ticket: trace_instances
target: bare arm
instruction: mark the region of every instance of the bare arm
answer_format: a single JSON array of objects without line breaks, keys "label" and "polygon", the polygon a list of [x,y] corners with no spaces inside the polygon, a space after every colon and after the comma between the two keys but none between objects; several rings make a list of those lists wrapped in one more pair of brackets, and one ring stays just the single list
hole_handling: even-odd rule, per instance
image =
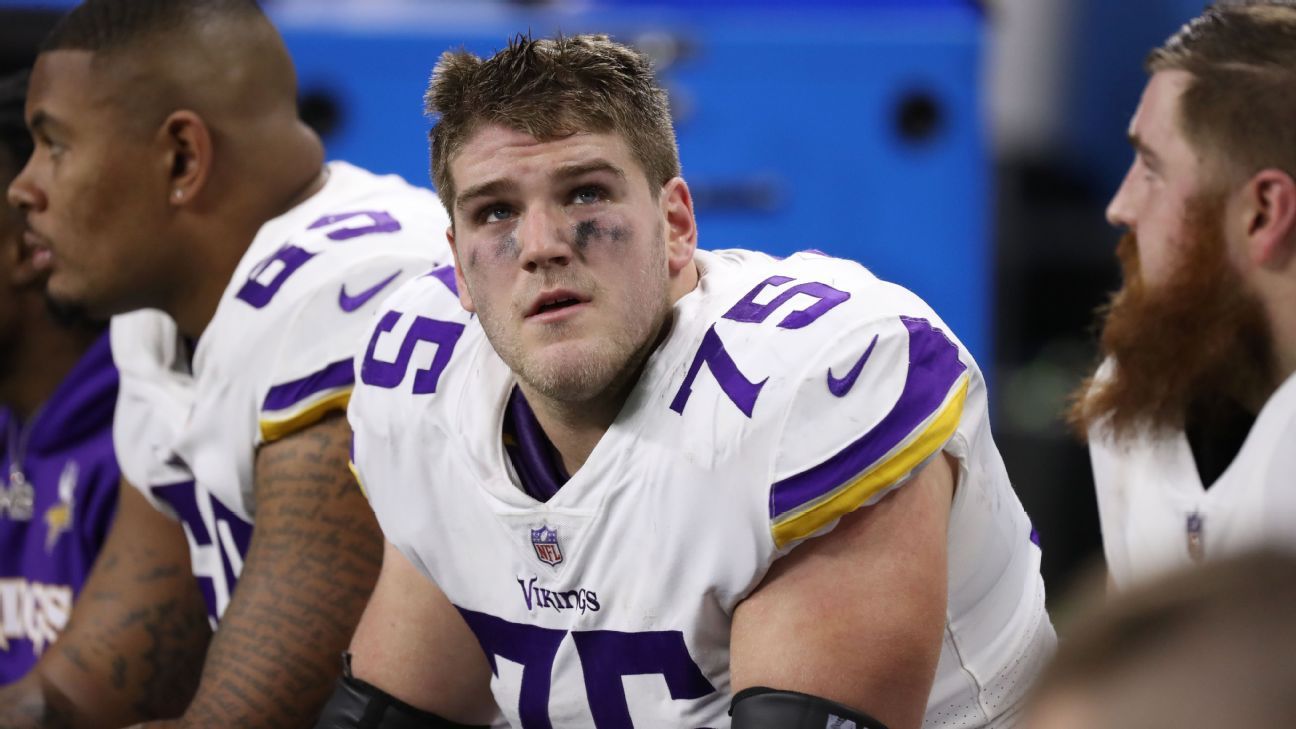
[{"label": "bare arm", "polygon": [[180,723],[185,727],[309,727],[329,695],[340,672],[340,657],[365,606],[380,568],[382,539],[371,511],[348,468],[349,429],[344,418],[337,414],[290,436],[260,448],[255,462],[256,500],[255,528],[240,580],[212,643],[197,695]]},{"label": "bare arm", "polygon": [[497,713],[490,689],[491,672],[485,656],[466,623],[437,586],[415,569],[400,551],[388,543],[385,548],[380,578],[351,643],[354,675],[411,705],[461,724],[488,725]]},{"label": "bare arm", "polygon": [[867,713],[894,729],[919,729],[939,658],[946,613],[947,571],[947,529],[955,476],[948,456],[933,459],[912,481],[872,506],[846,515],[832,533],[805,543],[775,564],[756,591],[736,608],[732,627],[731,670],[733,692],[756,686],[804,692],[830,699]]},{"label": "bare arm", "polygon": [[192,575],[186,539],[179,524],[155,510],[135,488],[123,481],[120,488],[117,513],[101,552],[76,604],[65,631],[24,679],[0,691],[0,729],[35,727],[112,728],[146,719],[179,716],[193,694],[211,634],[201,593]]}]

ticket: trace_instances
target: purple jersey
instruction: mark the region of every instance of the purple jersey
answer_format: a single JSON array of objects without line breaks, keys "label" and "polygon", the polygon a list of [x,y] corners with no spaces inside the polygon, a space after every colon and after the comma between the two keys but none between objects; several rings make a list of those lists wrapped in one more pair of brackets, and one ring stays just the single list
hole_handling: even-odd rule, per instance
[{"label": "purple jersey", "polygon": [[119,472],[113,452],[112,419],[118,384],[106,334],[92,345],[40,410],[26,422],[20,422],[6,409],[0,409],[0,431],[5,434],[0,485],[0,685],[12,683],[29,670],[67,622],[75,595],[79,593],[105,537],[115,511]]}]

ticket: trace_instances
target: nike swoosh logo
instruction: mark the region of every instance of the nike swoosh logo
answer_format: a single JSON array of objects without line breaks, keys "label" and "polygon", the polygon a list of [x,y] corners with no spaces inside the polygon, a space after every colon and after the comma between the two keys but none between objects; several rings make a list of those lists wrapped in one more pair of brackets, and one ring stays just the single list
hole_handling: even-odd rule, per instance
[{"label": "nike swoosh logo", "polygon": [[371,287],[353,296],[347,294],[345,283],[340,289],[338,303],[343,312],[352,312],[363,306],[396,279],[403,272],[399,270],[385,279]]},{"label": "nike swoosh logo", "polygon": [[864,365],[869,358],[878,340],[878,336],[876,334],[866,350],[844,377],[840,378],[835,377],[830,368],[827,374],[827,385],[830,392],[837,397],[844,397],[854,386],[861,372]]}]

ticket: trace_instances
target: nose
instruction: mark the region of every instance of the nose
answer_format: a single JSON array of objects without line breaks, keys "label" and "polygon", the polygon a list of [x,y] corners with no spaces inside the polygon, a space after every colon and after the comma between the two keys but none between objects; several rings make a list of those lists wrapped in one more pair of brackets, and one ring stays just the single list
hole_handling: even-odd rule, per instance
[{"label": "nose", "polygon": [[35,183],[30,159],[20,172],[11,182],[7,190],[7,199],[10,205],[24,212],[39,211],[46,207],[47,199],[42,190]]},{"label": "nose", "polygon": [[571,261],[573,250],[562,215],[544,206],[535,206],[527,210],[516,230],[520,262],[526,271],[533,272],[542,268],[567,265]]},{"label": "nose", "polygon": [[1134,225],[1133,198],[1135,194],[1135,166],[1131,165],[1114,196],[1110,201],[1105,212],[1107,221],[1114,227],[1132,229]]}]

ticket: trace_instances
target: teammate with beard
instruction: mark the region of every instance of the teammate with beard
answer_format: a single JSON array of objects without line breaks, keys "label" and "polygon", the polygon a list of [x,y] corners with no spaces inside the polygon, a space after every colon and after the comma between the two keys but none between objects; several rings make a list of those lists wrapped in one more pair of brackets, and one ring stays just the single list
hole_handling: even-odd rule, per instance
[{"label": "teammate with beard", "polygon": [[1088,433],[1109,573],[1119,587],[1174,567],[1270,542],[1296,548],[1296,489],[1291,488],[1296,466],[1296,206],[1296,94],[1296,8],[1291,3],[1265,2],[1213,7],[1179,31],[1148,57],[1150,78],[1129,130],[1136,158],[1108,210],[1109,221],[1128,230],[1118,249],[1126,280],[1107,310],[1101,341],[1106,360],[1079,393],[1071,418]]},{"label": "teammate with beard", "polygon": [[352,364],[369,313],[395,284],[449,258],[441,237],[447,222],[431,192],[339,162],[325,164],[322,142],[297,116],[295,71],[278,33],[253,0],[90,0],[71,11],[45,42],[34,66],[26,110],[36,152],[9,188],[9,199],[25,212],[34,264],[48,272],[50,297],[112,315],[112,350],[122,376],[114,439],[124,477],[119,515],[64,634],[25,679],[0,696],[0,726],[119,726],[149,719],[179,718],[181,726],[291,727],[309,723],[325,700],[381,564],[382,536],[348,468],[349,431],[342,415],[352,384]]},{"label": "teammate with beard", "polygon": [[985,383],[969,354],[923,301],[852,262],[807,252],[780,259],[749,251],[701,252],[666,101],[645,57],[601,35],[517,40],[487,60],[460,51],[441,58],[428,91],[434,180],[451,218],[456,267],[414,280],[393,295],[374,324],[351,406],[355,464],[389,543],[379,584],[352,643],[354,676],[343,679],[320,727],[482,725],[503,718],[513,727],[917,728],[1011,726],[1030,677],[1052,645],[1035,544],[989,431]]}]

